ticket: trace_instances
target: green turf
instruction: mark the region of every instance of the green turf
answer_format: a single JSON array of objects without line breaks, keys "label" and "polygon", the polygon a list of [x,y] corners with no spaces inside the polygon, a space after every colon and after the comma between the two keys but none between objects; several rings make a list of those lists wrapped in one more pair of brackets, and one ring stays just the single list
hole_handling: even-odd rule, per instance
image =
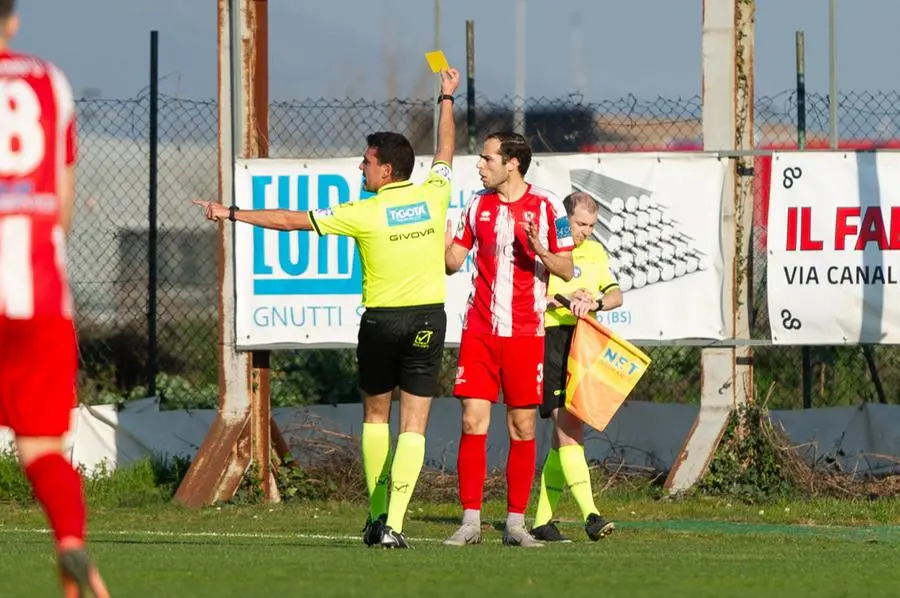
[{"label": "green turf", "polygon": [[[470,595],[579,597],[584,596],[883,596],[894,595],[895,558],[900,545],[900,503],[825,501],[751,507],[716,501],[664,502],[622,499],[604,504],[619,524],[614,536],[597,543],[588,542],[568,506],[559,527],[576,542],[531,550],[501,546],[499,530],[486,530],[484,545],[457,549],[442,546],[439,541],[452,531],[459,511],[454,505],[414,506],[406,529],[416,549],[407,552],[365,548],[358,539],[365,513],[360,506],[334,503],[255,507],[228,507],[189,511],[172,506],[92,511],[90,545],[114,596],[192,596],[365,596],[420,596],[424,598]],[[0,506],[0,575],[3,597],[55,595],[49,537],[40,510]],[[499,523],[504,506],[494,503],[485,510],[490,523]]]}]

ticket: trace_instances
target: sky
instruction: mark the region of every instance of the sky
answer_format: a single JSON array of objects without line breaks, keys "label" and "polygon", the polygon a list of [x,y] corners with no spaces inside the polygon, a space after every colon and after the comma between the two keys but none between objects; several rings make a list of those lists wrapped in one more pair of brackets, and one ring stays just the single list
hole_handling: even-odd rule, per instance
[{"label": "sky", "polygon": [[[701,76],[701,0],[526,0],[525,96],[559,98],[580,91],[586,101],[616,99],[631,94],[642,99],[699,95]],[[52,59],[67,73],[77,97],[131,98],[148,84],[150,30],[159,30],[161,91],[170,96],[205,100],[216,96],[216,1],[207,0],[19,0],[22,29],[14,47]],[[274,100],[351,97],[381,100],[390,97],[430,97],[431,83],[423,54],[434,46],[434,0],[270,0],[270,97]],[[795,30],[805,31],[807,90],[828,93],[828,0],[759,0],[756,23],[756,94],[773,95],[795,86]],[[896,29],[900,16],[898,0],[837,0],[838,84],[840,91],[900,90],[900,72],[890,66],[900,47]],[[451,62],[465,73],[465,20],[475,21],[476,91],[496,100],[515,93],[515,0],[442,0],[442,47]]]}]

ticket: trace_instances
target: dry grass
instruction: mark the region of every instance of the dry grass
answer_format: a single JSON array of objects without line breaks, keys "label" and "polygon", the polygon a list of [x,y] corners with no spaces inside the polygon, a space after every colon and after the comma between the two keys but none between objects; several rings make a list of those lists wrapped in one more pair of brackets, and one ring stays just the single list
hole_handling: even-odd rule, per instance
[{"label": "dry grass", "polygon": [[[775,427],[766,417],[761,427],[768,441],[776,450],[779,455],[783,469],[788,480],[805,496],[811,498],[827,497],[852,499],[890,497],[900,495],[900,474],[876,475],[862,472],[857,468],[846,472],[835,459],[829,455],[815,455],[815,446],[809,443],[798,445],[791,443],[782,426]],[[868,457],[900,463],[896,457],[871,454],[873,455],[858,455],[857,464]]]},{"label": "dry grass", "polygon": [[[359,449],[360,438],[325,428],[317,421],[307,421],[289,428],[293,440],[289,445],[293,454],[301,456],[300,463],[309,482],[329,491],[322,497],[361,502],[368,500]],[[416,498],[431,502],[454,502],[458,500],[457,475],[442,469],[424,468],[416,488]],[[488,473],[485,484],[484,495],[486,500],[505,497],[506,482],[504,471],[495,470]]]},{"label": "dry grass", "polygon": [[[323,422],[311,417],[285,429],[285,435],[291,438],[290,447],[292,454],[300,458],[299,463],[303,470],[305,481],[319,489],[321,498],[363,502],[367,501],[367,496],[359,448],[361,439],[355,436],[329,429]],[[638,491],[646,489],[648,485],[660,486],[665,477],[665,472],[648,468],[630,467],[623,463],[593,463],[591,468],[595,486],[601,492],[615,487]],[[435,503],[454,503],[458,501],[458,478],[455,472],[440,468],[426,466],[423,470],[415,491],[417,499]],[[506,478],[504,470],[496,468],[488,472],[484,488],[484,500],[506,499]]]},{"label": "dry grass", "polygon": [[819,454],[815,443],[793,444],[782,425],[775,426],[768,416],[767,406],[775,388],[772,384],[762,405],[750,405],[746,416],[760,419],[758,429],[779,460],[785,479],[806,498],[835,498],[854,499],[896,496],[900,493],[900,474],[876,475],[860,470],[859,464],[870,458],[900,464],[900,459],[894,456],[873,454],[861,454],[857,456],[856,465],[852,470],[846,471],[831,454]]},{"label": "dry grass", "polygon": [[[857,471],[843,471],[835,460],[827,455],[814,456],[814,447],[807,444],[799,445],[791,443],[783,428],[774,426],[766,414],[764,403],[756,412],[762,419],[759,428],[779,459],[785,478],[803,497],[812,498],[822,497],[855,499],[894,496],[900,494],[900,475],[875,476]],[[321,422],[311,418],[285,430],[291,438],[290,448],[294,455],[299,456],[305,482],[315,487],[319,498],[365,503],[367,496],[359,449],[360,438],[329,429]],[[667,472],[660,469],[630,466],[624,463],[602,462],[591,465],[593,482],[599,493],[612,490],[660,497]],[[458,501],[457,475],[442,468],[425,467],[415,490],[417,499],[435,503],[453,503]],[[488,471],[484,489],[484,500],[502,499],[506,498],[506,479],[503,469]],[[879,460],[900,461],[893,457],[882,455],[868,455]]]}]

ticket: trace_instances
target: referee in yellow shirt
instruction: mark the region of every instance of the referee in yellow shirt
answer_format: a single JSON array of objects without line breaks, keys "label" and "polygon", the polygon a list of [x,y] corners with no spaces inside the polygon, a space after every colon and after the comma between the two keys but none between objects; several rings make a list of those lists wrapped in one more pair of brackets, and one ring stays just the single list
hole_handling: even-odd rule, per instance
[{"label": "referee in yellow shirt", "polygon": [[[383,131],[369,135],[360,168],[364,174],[366,190],[377,194],[369,199],[312,211],[270,210],[237,210],[215,203],[197,201],[210,220],[230,220],[278,230],[314,230],[318,235],[337,234],[355,238],[362,263],[362,302],[365,309],[360,322],[357,350],[359,381],[363,399],[362,458],[371,505],[363,536],[365,544],[394,548],[409,548],[402,528],[407,508],[424,462],[426,428],[432,397],[437,393],[446,329],[445,296],[444,233],[451,193],[451,165],[455,147],[455,126],[453,116],[453,97],[461,78],[457,69],[441,71],[441,85],[438,146],[427,181],[418,186],[409,181],[416,160],[410,142],[401,134]],[[400,389],[400,429],[395,456],[391,460],[389,420],[393,388]],[[390,501],[387,496],[387,478],[391,479]]]},{"label": "referee in yellow shirt", "polygon": [[[566,487],[571,491],[581,511],[587,536],[594,542],[612,532],[615,526],[599,514],[593,498],[589,472],[583,449],[583,423],[565,409],[567,366],[570,346],[577,318],[601,310],[612,310],[622,305],[624,298],[617,282],[610,271],[607,253],[601,244],[588,238],[598,218],[598,205],[587,193],[578,192],[568,195],[563,202],[569,218],[572,233],[576,246],[572,253],[575,267],[575,276],[568,282],[551,275],[548,290],[548,307],[545,318],[544,396],[540,412],[542,418],[552,418],[555,424],[551,447],[542,469],[541,488],[532,534],[536,539],[547,542],[567,542],[551,519],[561,494]],[[559,293],[571,301],[569,310],[552,298]]]}]

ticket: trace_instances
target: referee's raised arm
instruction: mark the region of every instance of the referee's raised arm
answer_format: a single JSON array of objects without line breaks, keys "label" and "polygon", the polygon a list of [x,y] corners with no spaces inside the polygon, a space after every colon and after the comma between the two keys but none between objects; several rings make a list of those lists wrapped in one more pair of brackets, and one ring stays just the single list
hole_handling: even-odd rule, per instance
[{"label": "referee's raised arm", "polygon": [[460,79],[460,72],[454,68],[441,70],[441,93],[438,99],[439,106],[438,141],[433,163],[443,162],[451,166],[455,148],[455,125],[453,115],[454,92],[458,87]]}]

